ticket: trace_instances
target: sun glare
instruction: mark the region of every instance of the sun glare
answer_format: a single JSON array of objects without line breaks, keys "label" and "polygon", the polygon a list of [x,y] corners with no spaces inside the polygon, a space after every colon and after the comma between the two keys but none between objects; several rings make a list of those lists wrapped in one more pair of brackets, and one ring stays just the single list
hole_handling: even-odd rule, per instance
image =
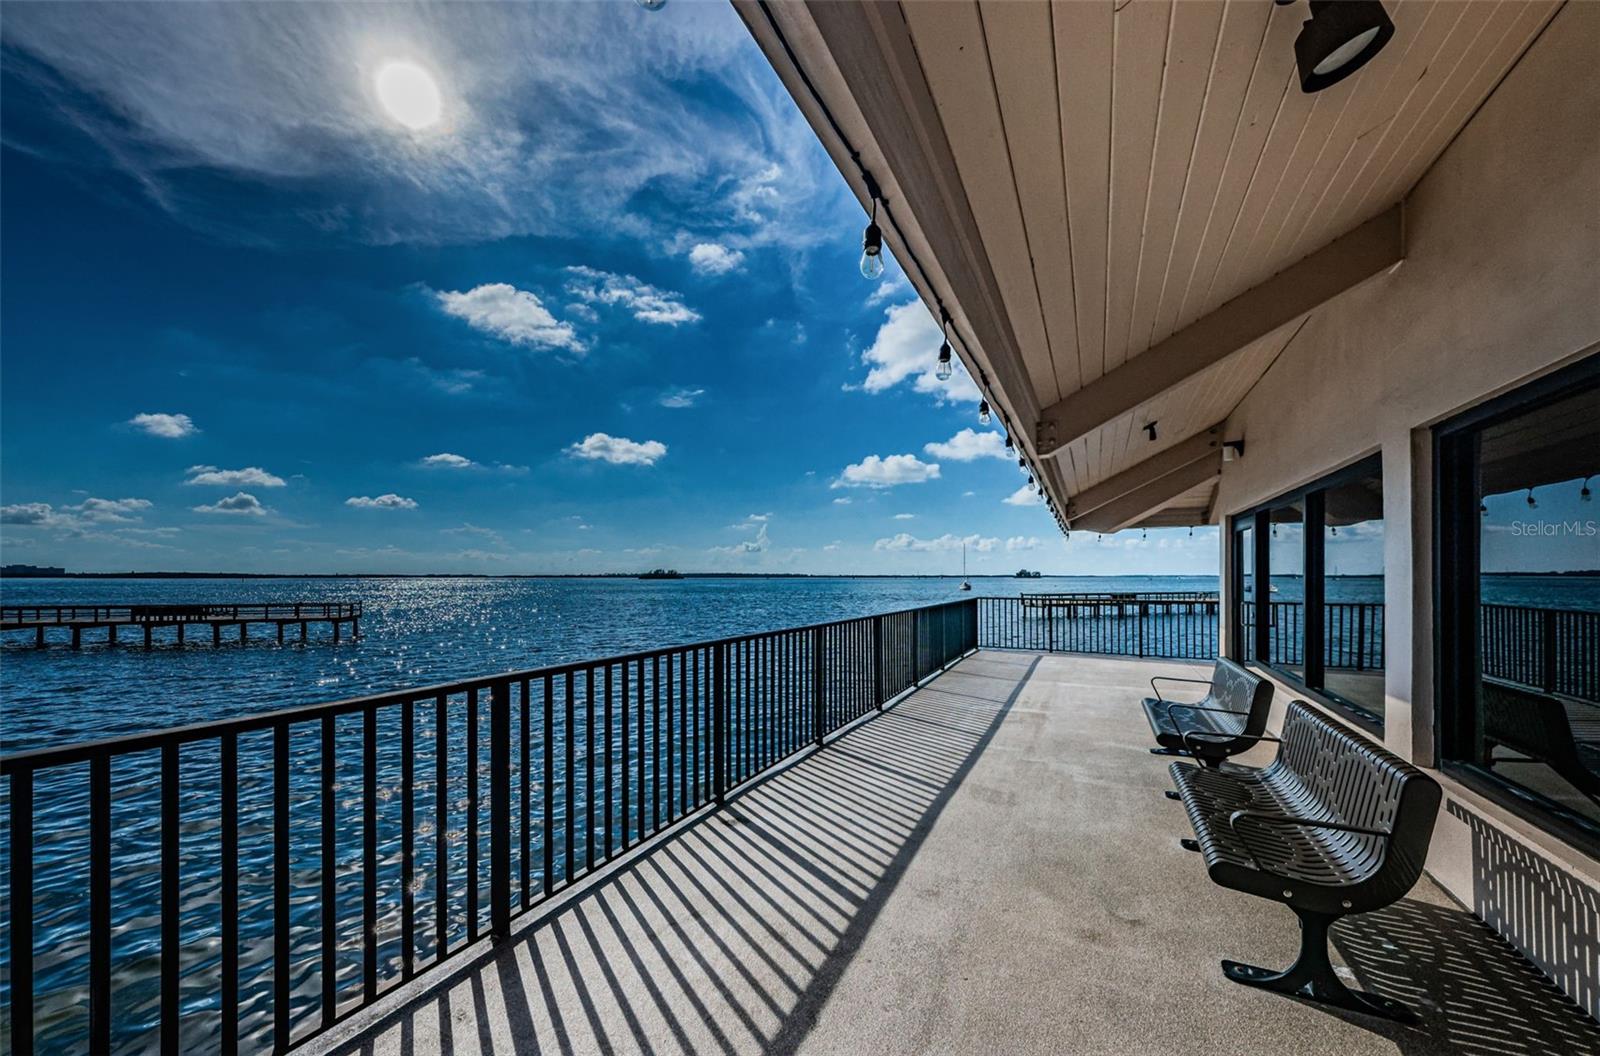
[{"label": "sun glare", "polygon": [[392,118],[409,129],[421,130],[437,123],[441,116],[441,98],[437,83],[428,71],[413,62],[396,60],[385,63],[377,72],[374,85],[378,100]]}]

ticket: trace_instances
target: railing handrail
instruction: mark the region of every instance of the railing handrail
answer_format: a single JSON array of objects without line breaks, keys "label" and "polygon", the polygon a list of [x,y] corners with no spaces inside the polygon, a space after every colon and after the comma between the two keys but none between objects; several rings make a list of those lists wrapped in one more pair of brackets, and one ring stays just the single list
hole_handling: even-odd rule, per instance
[{"label": "railing handrail", "polygon": [[816,623],[665,646],[535,668],[513,670],[448,682],[399,689],[328,702],[291,706],[251,716],[216,720],[0,755],[0,777],[22,770],[36,771],[85,762],[102,753],[120,755],[175,744],[180,745],[232,733],[246,733],[389,705],[456,694],[492,685],[561,676],[605,665],[623,664],[648,658],[743,643],[777,635],[806,633],[863,621],[937,610],[975,600],[968,598]]},{"label": "railing handrail", "polygon": [[129,619],[135,619],[143,610],[159,614],[163,611],[228,614],[234,617],[259,614],[269,619],[277,615],[296,618],[303,614],[321,613],[325,616],[354,617],[362,615],[363,602],[356,601],[275,601],[271,602],[197,602],[37,604],[14,604],[0,605],[0,621],[26,619],[30,614],[35,618],[43,618],[47,613],[58,620],[64,615],[91,614],[91,618],[126,613]]}]

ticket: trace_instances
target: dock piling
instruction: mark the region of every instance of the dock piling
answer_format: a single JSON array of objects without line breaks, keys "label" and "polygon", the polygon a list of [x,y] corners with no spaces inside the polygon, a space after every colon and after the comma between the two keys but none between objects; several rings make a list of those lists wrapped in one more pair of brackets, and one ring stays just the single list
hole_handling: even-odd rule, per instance
[{"label": "dock piling", "polygon": [[142,634],[145,649],[153,648],[158,628],[173,627],[177,645],[185,644],[189,624],[211,628],[212,647],[222,646],[226,627],[236,627],[240,645],[249,644],[251,623],[269,623],[280,646],[287,639],[286,625],[299,624],[302,645],[310,641],[309,624],[325,622],[332,628],[332,642],[360,638],[361,602],[308,602],[304,603],[98,605],[90,606],[0,606],[0,632],[32,632],[34,647],[44,649],[50,644],[48,636],[51,627],[68,630],[67,641],[73,649],[82,649],[84,630],[106,630],[105,645],[116,646],[123,641],[123,630],[134,627],[136,636]]}]

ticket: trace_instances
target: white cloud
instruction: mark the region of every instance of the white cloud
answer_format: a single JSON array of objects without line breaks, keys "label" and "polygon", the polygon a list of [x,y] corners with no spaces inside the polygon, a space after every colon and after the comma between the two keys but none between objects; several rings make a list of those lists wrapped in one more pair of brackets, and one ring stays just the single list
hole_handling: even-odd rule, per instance
[{"label": "white cloud", "polygon": [[675,326],[698,321],[702,316],[684,304],[679,294],[652,286],[630,275],[617,274],[583,266],[569,266],[566,271],[572,276],[567,285],[567,291],[585,303],[622,307],[643,323]]},{"label": "white cloud", "polygon": [[838,505],[847,505],[851,504],[852,500],[851,498],[844,496],[833,499],[833,504]]},{"label": "white cloud", "polygon": [[696,406],[699,400],[705,393],[704,388],[691,388],[677,387],[666,390],[658,397],[657,402],[660,406],[671,409],[687,409]]},{"label": "white cloud", "polygon": [[920,483],[940,478],[940,466],[935,463],[924,463],[911,454],[900,454],[884,457],[869,455],[859,463],[847,466],[832,487],[864,487],[881,488],[913,483]]},{"label": "white cloud", "polygon": [[199,431],[187,414],[159,413],[141,413],[128,420],[128,424],[152,436],[167,438],[184,438]]},{"label": "white cloud", "polygon": [[261,516],[267,512],[267,508],[252,494],[242,491],[231,496],[220,499],[212,504],[193,507],[194,511],[199,513],[247,516]]},{"label": "white cloud", "polygon": [[770,548],[767,524],[763,522],[759,525],[759,529],[755,537],[749,540],[729,546],[719,546],[710,548],[713,553],[738,554],[750,554],[764,552]]},{"label": "white cloud", "polygon": [[238,488],[249,487],[285,487],[284,479],[261,468],[253,466],[235,470],[223,470],[211,465],[194,465],[184,471],[191,476],[184,482],[189,485],[202,485]]},{"label": "white cloud", "polygon": [[822,550],[826,552],[834,552],[840,550],[843,542],[839,540],[836,540],[823,546]]},{"label": "white cloud", "polygon": [[437,467],[457,469],[475,468],[478,464],[472,460],[458,454],[445,452],[426,456],[419,461],[421,465],[427,467]]},{"label": "white cloud", "polygon": [[875,307],[889,300],[896,299],[909,292],[911,288],[903,274],[895,274],[892,279],[886,279],[879,282],[865,302],[868,307]]},{"label": "white cloud", "polygon": [[909,513],[899,513],[894,515],[893,519],[900,520],[907,520],[914,519],[916,515]]},{"label": "white cloud", "polygon": [[948,534],[931,539],[920,539],[905,532],[891,537],[877,540],[874,545],[875,550],[890,552],[918,552],[958,550],[965,546],[969,549],[984,553],[994,550],[1001,540],[994,537],[983,537],[975,533],[964,537]]},{"label": "white cloud", "polygon": [[1038,537],[1015,536],[1007,539],[1006,544],[1006,549],[1013,552],[1037,549],[1044,544]]},{"label": "white cloud", "polygon": [[62,526],[70,522],[70,518],[57,513],[50,503],[35,502],[0,506],[0,524],[39,526]]},{"label": "white cloud", "polygon": [[976,403],[980,398],[979,390],[958,360],[954,365],[954,375],[947,381],[940,381],[935,373],[942,334],[940,327],[919,300],[886,308],[886,318],[872,344],[862,355],[862,360],[870,369],[861,386],[868,393],[881,393],[911,378],[915,391],[935,396],[941,402],[967,401]]},{"label": "white cloud", "polygon": [[376,497],[360,496],[351,497],[346,500],[346,505],[356,508],[369,509],[404,510],[416,509],[418,505],[415,500],[392,493],[387,493]]},{"label": "white cloud", "polygon": [[581,355],[586,349],[571,325],[557,320],[534,294],[505,283],[482,284],[466,292],[442,291],[435,295],[444,313],[463,320],[475,329],[512,344],[530,348],[563,349]]},{"label": "white cloud", "polygon": [[604,461],[612,464],[652,466],[668,453],[666,445],[656,440],[637,442],[627,438],[613,437],[601,431],[589,435],[566,449],[570,456],[581,459]]},{"label": "white cloud", "polygon": [[963,428],[947,441],[927,443],[924,447],[925,452],[937,458],[960,462],[970,462],[982,458],[1009,459],[1009,455],[1005,449],[1002,434],[993,430],[976,431],[970,428]]},{"label": "white cloud", "polygon": [[1025,507],[1042,505],[1042,496],[1035,491],[1030,491],[1027,485],[1023,485],[1002,501],[1009,505]]},{"label": "white cloud", "polygon": [[743,264],[745,257],[744,253],[717,243],[698,243],[690,250],[689,257],[692,266],[696,272],[705,275],[724,275],[739,268]]},{"label": "white cloud", "polygon": [[104,499],[91,497],[78,504],[76,509],[85,520],[96,522],[128,522],[137,520],[140,513],[152,507],[152,503],[148,500],[140,498]]}]

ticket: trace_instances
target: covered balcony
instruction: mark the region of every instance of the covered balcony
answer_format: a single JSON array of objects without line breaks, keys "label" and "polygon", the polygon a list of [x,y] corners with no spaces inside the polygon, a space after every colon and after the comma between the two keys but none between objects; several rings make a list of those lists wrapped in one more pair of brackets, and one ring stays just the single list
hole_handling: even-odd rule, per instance
[{"label": "covered balcony", "polygon": [[[1139,705],[1153,674],[1205,677],[1210,668],[1192,663],[984,649],[964,657],[900,701],[541,910],[500,946],[482,948],[317,1040],[309,1051],[361,1054],[562,1052],[745,1053],[1107,1052],[1574,1053],[1600,1049],[1600,1028],[1513,950],[1429,880],[1387,910],[1348,919],[1335,928],[1336,962],[1353,985],[1408,1002],[1424,1018],[1412,1028],[1232,985],[1217,969],[1224,956],[1277,966],[1294,959],[1298,930],[1284,908],[1214,887],[1200,860],[1177,844],[1190,831],[1181,806],[1164,798],[1168,763],[1147,753],[1149,732]],[[1483,887],[1527,890],[1536,866],[1507,842],[1479,832],[1472,854]]]}]

